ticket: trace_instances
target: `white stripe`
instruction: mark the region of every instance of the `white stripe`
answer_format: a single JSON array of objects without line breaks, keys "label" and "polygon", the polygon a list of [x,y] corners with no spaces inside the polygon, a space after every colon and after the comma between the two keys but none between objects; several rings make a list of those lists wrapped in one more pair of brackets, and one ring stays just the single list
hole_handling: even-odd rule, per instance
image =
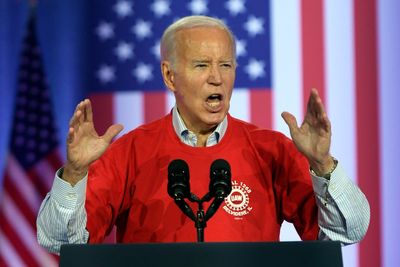
[{"label": "white stripe", "polygon": [[126,133],[144,123],[144,106],[143,93],[136,91],[134,92],[118,92],[114,94],[114,105],[115,123],[120,123],[124,126],[124,130],[118,135],[120,136]]},{"label": "white stripe", "polygon": [[399,103],[400,95],[399,91],[400,81],[399,69],[400,63],[400,54],[399,50],[400,36],[399,26],[400,20],[398,13],[400,9],[400,1],[383,1],[377,1],[378,11],[377,19],[378,27],[378,48],[380,48],[378,53],[379,67],[378,71],[380,94],[380,115],[381,143],[380,147],[381,159],[381,189],[382,211],[381,215],[382,243],[383,248],[382,253],[383,266],[400,266],[399,240],[400,234],[399,222],[400,218],[399,206],[400,200],[400,196],[399,192],[400,184],[398,168],[399,164],[398,155],[398,151],[400,147],[400,121],[398,117],[399,111]]},{"label": "white stripe", "polygon": [[19,256],[17,252],[15,251],[13,246],[9,241],[6,235],[4,235],[0,228],[0,253],[5,262],[7,266],[19,267],[26,266],[23,261]]},{"label": "white stripe", "polygon": [[[327,110],[332,126],[332,136],[331,153],[339,159],[345,168],[346,172],[351,178],[356,179],[357,175],[356,148],[356,134],[355,93],[354,48],[353,25],[353,1],[339,0],[325,0],[324,7],[324,30],[325,54],[326,64],[325,68],[327,105]],[[344,266],[358,266],[358,245],[343,247],[343,254]]]},{"label": "white stripe", "polygon": [[271,45],[272,69],[273,111],[273,128],[289,136],[288,128],[280,114],[284,111],[288,111],[294,115],[298,121],[302,121],[302,81],[301,58],[301,35],[300,31],[301,27],[300,12],[300,0],[285,1],[279,0],[271,0]]},{"label": "white stripe", "polygon": [[19,194],[18,198],[23,198],[23,202],[25,202],[30,208],[30,210],[34,215],[38,210],[42,201],[42,199],[40,195],[34,187],[29,177],[27,177],[25,172],[24,172],[19,164],[13,156],[9,154],[8,158],[8,162],[6,172],[10,179],[9,182],[13,184]]},{"label": "white stripe", "polygon": [[[301,58],[301,39],[300,0],[285,1],[279,0],[271,0],[271,39],[272,79],[273,101],[273,128],[290,136],[288,128],[280,114],[284,111],[288,111],[294,115],[300,123],[302,119],[302,81]],[[280,237],[281,241],[296,240],[300,239],[292,224],[284,223]]]},{"label": "white stripe", "polygon": [[30,253],[32,257],[36,259],[36,261],[40,263],[40,266],[56,266],[55,258],[53,258],[39,246],[36,237],[36,233],[32,231],[32,227],[26,222],[25,218],[15,206],[12,200],[9,196],[7,192],[3,192],[3,209],[5,217],[9,220],[12,219],[11,225],[15,230],[17,234],[19,239],[23,242],[25,246]]},{"label": "white stripe", "polygon": [[250,122],[250,98],[248,89],[240,88],[234,88],[233,91],[230,103],[230,108],[229,113],[233,116],[237,118],[245,121]]}]

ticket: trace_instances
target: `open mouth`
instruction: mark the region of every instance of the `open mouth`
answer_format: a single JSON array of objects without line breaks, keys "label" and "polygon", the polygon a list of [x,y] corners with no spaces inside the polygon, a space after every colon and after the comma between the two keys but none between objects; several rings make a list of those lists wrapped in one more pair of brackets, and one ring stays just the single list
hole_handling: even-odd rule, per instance
[{"label": "open mouth", "polygon": [[222,95],[218,94],[213,94],[211,95],[207,98],[208,103],[209,102],[221,101],[222,99]]},{"label": "open mouth", "polygon": [[221,94],[213,94],[209,96],[208,97],[206,101],[207,105],[212,109],[218,109],[220,107],[221,103],[221,102],[223,98]]}]

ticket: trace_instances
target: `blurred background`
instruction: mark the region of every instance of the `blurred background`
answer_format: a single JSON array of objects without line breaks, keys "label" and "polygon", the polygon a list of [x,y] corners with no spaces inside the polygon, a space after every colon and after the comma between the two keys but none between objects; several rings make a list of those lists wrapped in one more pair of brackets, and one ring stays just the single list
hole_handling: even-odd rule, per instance
[{"label": "blurred background", "polygon": [[[366,194],[371,206],[371,223],[366,237],[360,244],[343,247],[345,267],[384,266],[400,266],[400,255],[398,251],[400,232],[398,227],[400,195],[396,192],[400,185],[397,169],[400,130],[398,106],[400,77],[400,16],[400,1],[392,0],[223,0],[160,0],[138,1],[130,0],[82,1],[42,0],[29,2],[20,0],[0,0],[0,242],[0,266],[52,266],[58,260],[39,249],[36,242],[34,221],[41,201],[51,186],[54,173],[65,159],[65,140],[69,120],[78,102],[88,97],[93,101],[96,126],[101,133],[112,123],[123,123],[126,131],[165,115],[174,104],[173,96],[166,91],[160,76],[158,42],[165,27],[179,17],[194,14],[202,14],[221,18],[231,27],[237,39],[237,55],[239,64],[234,92],[231,103],[231,114],[260,126],[274,129],[289,135],[287,128],[280,116],[282,111],[290,111],[301,121],[311,88],[317,88],[324,101],[333,129],[332,154],[342,162],[348,173]],[[299,240],[290,224],[284,224],[281,240]]]}]

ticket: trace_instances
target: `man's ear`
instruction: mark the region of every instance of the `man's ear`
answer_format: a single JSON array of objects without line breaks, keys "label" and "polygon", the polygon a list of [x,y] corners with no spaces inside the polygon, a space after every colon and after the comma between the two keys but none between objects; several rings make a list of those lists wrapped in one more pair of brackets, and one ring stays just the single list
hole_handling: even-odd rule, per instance
[{"label": "man's ear", "polygon": [[174,76],[174,72],[172,69],[171,63],[168,61],[162,61],[161,64],[161,70],[164,82],[170,91],[175,92]]}]

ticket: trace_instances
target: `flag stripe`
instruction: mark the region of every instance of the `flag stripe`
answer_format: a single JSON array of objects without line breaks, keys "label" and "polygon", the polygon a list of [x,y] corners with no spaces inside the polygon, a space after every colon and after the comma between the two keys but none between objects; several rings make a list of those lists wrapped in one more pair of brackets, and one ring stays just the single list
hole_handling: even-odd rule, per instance
[{"label": "flag stripe", "polygon": [[371,209],[371,220],[368,233],[363,241],[360,245],[360,266],[381,266],[381,239],[380,216],[381,212],[380,203],[380,182],[379,184],[380,170],[379,129],[378,105],[379,101],[377,75],[377,59],[376,4],[374,0],[354,0],[355,51],[356,102],[357,122],[357,148],[358,162],[357,166],[358,170],[359,183],[369,200]]},{"label": "flag stripe", "polygon": [[400,21],[398,13],[400,9],[400,1],[378,1],[378,24],[379,72],[380,121],[381,155],[380,163],[381,171],[381,186],[382,216],[381,221],[382,239],[382,260],[383,266],[400,266],[399,240],[400,234],[400,228],[398,224],[400,212],[399,208],[400,196],[398,189],[400,188],[400,179],[398,179],[398,148],[400,148],[400,125],[398,116],[399,98],[399,92],[400,76],[398,71],[400,64],[400,54],[399,50],[400,38],[400,32],[398,28]]},{"label": "flag stripe", "polygon": [[[42,163],[48,164],[54,170],[56,170],[60,168],[60,166],[64,161],[61,155],[59,148],[57,148],[52,151],[46,156],[42,160],[42,161],[38,163],[40,167],[41,162]],[[54,179],[50,179],[51,182]],[[63,152],[62,154],[64,154]]]},{"label": "flag stripe", "polygon": [[[289,136],[289,130],[282,118],[280,114],[284,111],[288,111],[300,120],[303,115],[302,85],[301,40],[301,27],[299,27],[301,20],[301,15],[300,0],[293,0],[289,6],[286,1],[276,0],[271,0],[271,18],[272,64],[271,71],[272,69],[273,107],[273,129],[277,130]],[[280,240],[284,241],[301,240],[292,224],[284,222],[281,229]]]},{"label": "flag stripe", "polygon": [[100,135],[104,134],[107,129],[112,123],[114,120],[114,108],[112,94],[110,93],[103,93],[101,94],[92,94],[90,97],[92,105],[93,112],[93,116],[96,129]]},{"label": "flag stripe", "polygon": [[324,62],[324,46],[323,27],[324,23],[323,16],[323,1],[319,0],[310,0],[306,1],[301,1],[301,18],[302,40],[302,55],[303,77],[303,110],[306,111],[307,107],[307,103],[311,88],[317,88],[322,100],[325,104],[325,90],[324,71],[325,67]]},{"label": "flag stripe", "polygon": [[[248,107],[249,107],[250,101],[250,95],[249,97],[250,92],[244,88],[234,88],[231,99],[230,103],[230,107],[229,111],[231,115],[242,120],[246,121],[250,121],[250,111]],[[247,108],[242,108],[245,107]]]},{"label": "flag stripe", "polygon": [[32,185],[36,188],[37,191],[39,196],[44,197],[48,191],[48,187],[47,189],[45,185],[41,180],[40,176],[40,172],[39,174],[32,168],[31,170],[27,171],[26,172],[27,175],[25,176],[28,177],[31,181]]},{"label": "flag stripe", "polygon": [[[33,171],[38,174],[37,177],[38,177],[45,188],[51,188],[54,177],[55,172],[62,166],[63,161],[59,159],[58,154],[59,153],[53,153],[51,154],[40,161],[34,166],[33,167]],[[54,164],[57,163],[56,167]]]},{"label": "flag stripe", "polygon": [[248,104],[250,108],[250,121],[255,124],[261,127],[269,129],[272,127],[272,111],[273,107],[272,98],[272,90],[268,89],[250,89],[250,99]]},{"label": "flag stripe", "polygon": [[[41,248],[37,242],[35,233],[37,228],[32,226],[29,221],[28,223],[20,212],[20,210],[16,207],[7,193],[5,193],[4,198],[4,203],[6,206],[4,209],[4,216],[6,216],[5,222],[6,220],[15,231],[16,234],[8,233],[6,234],[14,239],[18,239],[27,248],[30,253],[30,257],[35,258],[35,264],[38,264],[38,266],[51,266],[55,265],[55,258],[51,255],[46,252],[43,248]],[[13,218],[13,222],[9,221],[9,218]]]},{"label": "flag stripe", "polygon": [[[0,241],[1,239],[0,246],[0,257],[2,258],[2,262],[0,262],[0,266],[24,266],[23,260],[21,257],[20,253],[17,252],[15,247],[12,244],[4,233],[2,227],[0,227]],[[0,224],[1,226],[1,221]]]},{"label": "flag stripe", "polygon": [[[16,249],[23,260],[26,264],[26,265],[35,266],[39,266],[36,261],[32,256],[29,250],[28,249],[21,241],[18,237],[17,232],[14,226],[11,226],[9,222],[8,223],[8,218],[1,211],[0,216],[0,218],[2,218],[0,221],[0,228],[5,232],[6,232],[8,237],[12,244]],[[13,262],[12,264],[9,266],[13,266]]]},{"label": "flag stripe", "polygon": [[26,205],[29,205],[29,210],[34,211],[39,207],[42,200],[44,196],[37,194],[37,190],[30,179],[26,174],[21,168],[18,163],[12,155],[9,155],[8,160],[8,164],[6,168],[5,174],[7,178],[4,183],[11,186],[15,189],[16,197],[20,199],[24,198]]},{"label": "flag stripe", "polygon": [[[355,142],[356,142],[355,115],[355,103],[354,58],[353,17],[353,1],[324,0],[324,20],[325,52],[326,66],[325,70],[326,92],[326,108],[332,127],[331,154],[340,160],[350,178],[357,183],[357,162]],[[358,266],[358,253],[359,245],[356,244],[342,249],[344,266]]]},{"label": "flag stripe", "polygon": [[[20,212],[24,214],[24,217],[28,220],[31,225],[32,229],[34,229],[34,226],[36,222],[36,214],[28,205],[25,199],[23,199],[23,195],[18,192],[17,187],[9,180],[14,179],[16,177],[12,177],[6,176],[4,182],[4,189],[9,193],[15,204],[16,205],[17,205]],[[5,192],[2,194],[6,194]]]},{"label": "flag stripe", "polygon": [[287,126],[280,116],[281,112],[288,111],[293,114],[296,118],[301,119],[303,115],[302,86],[301,51],[301,36],[299,24],[300,24],[300,0],[293,0],[289,6],[285,1],[277,0],[271,0],[271,17],[272,65],[272,87],[274,91],[273,96],[273,128],[289,136],[289,131]]},{"label": "flag stripe", "polygon": [[143,92],[135,91],[137,92],[122,92],[115,94],[109,96],[114,98],[110,101],[113,101],[114,111],[115,117],[115,121],[108,122],[110,126],[113,123],[119,123],[124,126],[124,130],[120,134],[120,136],[125,133],[126,133],[130,130],[135,128],[143,123],[144,119],[144,115]]},{"label": "flag stripe", "polygon": [[166,105],[167,100],[166,97],[166,92],[164,91],[158,92],[160,91],[153,91],[155,92],[151,92],[144,94],[144,119],[145,123],[147,123],[155,120],[165,115]]}]

